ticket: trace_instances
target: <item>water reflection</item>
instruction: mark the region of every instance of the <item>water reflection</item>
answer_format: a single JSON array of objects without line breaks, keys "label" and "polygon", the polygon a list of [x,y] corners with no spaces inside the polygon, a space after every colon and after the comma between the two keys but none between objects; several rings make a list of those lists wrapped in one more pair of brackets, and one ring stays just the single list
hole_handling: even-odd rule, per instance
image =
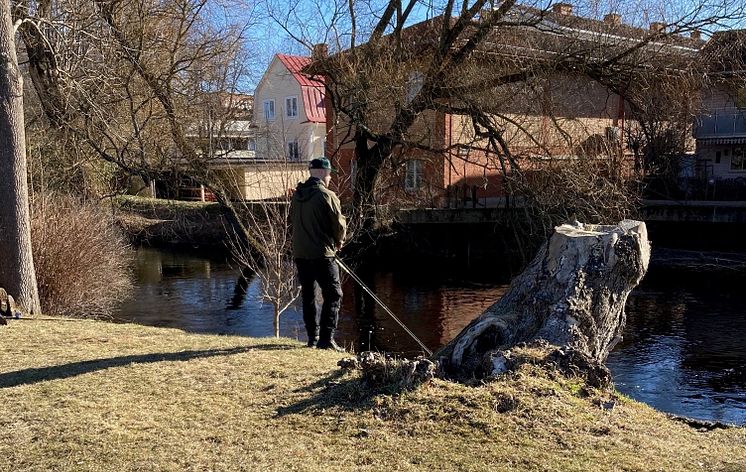
[{"label": "water reflection", "polygon": [[[746,304],[746,276],[704,277],[690,273],[669,273],[655,268],[631,295],[627,307],[628,319],[623,341],[610,356],[608,363],[620,391],[664,411],[704,419],[711,419],[742,424],[746,422],[746,318],[743,308]],[[149,325],[173,327],[189,331],[245,335],[257,337],[273,336],[273,307],[261,301],[259,282],[249,273],[241,274],[224,260],[140,248],[137,255],[136,275],[138,280],[136,292],[122,307],[119,318]],[[451,339],[471,320],[505,293],[506,281],[490,274],[457,274],[452,280],[437,271],[410,269],[388,270],[372,267],[358,273],[375,292],[429,348],[435,350]],[[357,349],[375,349],[410,354],[419,353],[418,344],[348,278],[344,283],[344,297],[340,314],[339,341]],[[299,306],[293,306],[282,315],[280,330],[283,336],[303,339],[305,335]]]},{"label": "water reflection", "polygon": [[[122,306],[117,318],[124,321],[133,321],[152,326],[171,327],[201,333],[236,334],[259,337],[272,336],[274,332],[272,306],[261,301],[259,284],[250,273],[240,274],[238,270],[230,266],[227,261],[152,249],[138,249],[136,259],[137,286],[131,297]],[[302,328],[302,317],[294,310],[290,310],[281,317],[281,331],[285,336],[296,337],[305,332]]]}]

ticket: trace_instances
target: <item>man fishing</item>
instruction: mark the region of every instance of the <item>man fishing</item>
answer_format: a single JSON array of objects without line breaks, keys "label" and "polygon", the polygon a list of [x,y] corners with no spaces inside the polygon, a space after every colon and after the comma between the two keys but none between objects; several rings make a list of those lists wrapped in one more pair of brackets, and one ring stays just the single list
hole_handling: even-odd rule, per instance
[{"label": "man fishing", "polygon": [[[341,304],[342,292],[338,265],[335,260],[335,253],[340,249],[346,234],[346,221],[341,211],[340,201],[334,192],[328,189],[331,178],[331,166],[328,158],[320,157],[311,160],[309,164],[310,177],[305,182],[299,183],[291,201],[291,222],[293,230],[293,255],[297,268],[302,294],[303,316],[308,336],[308,346],[320,349],[330,349],[340,352],[345,351],[334,341],[334,333],[337,327],[339,310]],[[315,287],[317,283],[320,288],[323,300],[320,316],[317,323],[317,309],[315,297]]]}]

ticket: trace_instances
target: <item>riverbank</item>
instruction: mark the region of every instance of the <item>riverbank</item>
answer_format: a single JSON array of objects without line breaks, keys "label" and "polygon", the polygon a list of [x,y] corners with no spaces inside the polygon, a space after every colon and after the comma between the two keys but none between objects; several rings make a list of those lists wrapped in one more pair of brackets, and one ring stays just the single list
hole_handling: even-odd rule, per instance
[{"label": "riverbank", "polygon": [[527,366],[514,376],[475,388],[436,380],[411,392],[372,392],[353,374],[343,374],[335,365],[342,355],[306,349],[296,341],[188,334],[177,330],[90,321],[49,321],[17,320],[0,329],[0,383],[5,399],[0,425],[7,438],[0,443],[0,470],[503,470],[744,470],[746,466],[746,430],[738,428],[700,432],[632,400],[585,389],[577,379],[564,379]]},{"label": "riverbank", "polygon": [[[431,264],[455,269],[500,270],[503,277],[508,278],[518,272],[534,255],[539,239],[526,239],[519,219],[508,224],[507,220],[493,221],[486,217],[484,222],[466,214],[464,223],[428,223],[415,219],[405,210],[394,227],[395,231],[378,237],[375,259],[379,265],[392,264],[396,266],[403,260],[426,267]],[[134,245],[187,250],[201,250],[226,254],[231,243],[228,238],[229,224],[219,204],[212,202],[191,202],[130,196],[118,196],[108,201],[117,224]],[[651,265],[665,268],[696,271],[745,271],[746,257],[741,250],[741,242],[746,232],[745,225],[731,225],[727,230],[721,225],[699,225],[688,223],[696,229],[689,230],[680,223],[650,222],[649,233],[653,242]],[[708,234],[704,239],[700,233]],[[458,213],[446,213],[452,216]]]},{"label": "riverbank", "polygon": [[191,202],[148,198],[133,196],[117,196],[109,202],[116,222],[131,242],[136,245],[190,249],[197,248],[226,250],[228,223],[219,204],[208,202]]}]

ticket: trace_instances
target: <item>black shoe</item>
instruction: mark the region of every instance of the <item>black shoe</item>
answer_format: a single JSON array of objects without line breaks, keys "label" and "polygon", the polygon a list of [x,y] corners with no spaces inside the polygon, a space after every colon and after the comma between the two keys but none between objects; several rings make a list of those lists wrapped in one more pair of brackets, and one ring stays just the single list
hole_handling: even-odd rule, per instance
[{"label": "black shoe", "polygon": [[318,341],[318,337],[309,337],[307,343],[307,347],[312,348],[316,345]]},{"label": "black shoe", "polygon": [[333,350],[333,351],[342,353],[347,351],[338,345],[336,343],[332,338],[328,341],[319,341],[316,346],[317,349]]}]

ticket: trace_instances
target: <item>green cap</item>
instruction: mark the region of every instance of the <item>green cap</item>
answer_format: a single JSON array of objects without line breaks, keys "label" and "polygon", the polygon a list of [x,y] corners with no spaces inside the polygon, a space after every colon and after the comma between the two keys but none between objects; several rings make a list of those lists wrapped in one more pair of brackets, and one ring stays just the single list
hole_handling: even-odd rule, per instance
[{"label": "green cap", "polygon": [[332,170],[331,164],[329,160],[325,157],[319,157],[312,159],[309,163],[309,169],[319,169]]}]

